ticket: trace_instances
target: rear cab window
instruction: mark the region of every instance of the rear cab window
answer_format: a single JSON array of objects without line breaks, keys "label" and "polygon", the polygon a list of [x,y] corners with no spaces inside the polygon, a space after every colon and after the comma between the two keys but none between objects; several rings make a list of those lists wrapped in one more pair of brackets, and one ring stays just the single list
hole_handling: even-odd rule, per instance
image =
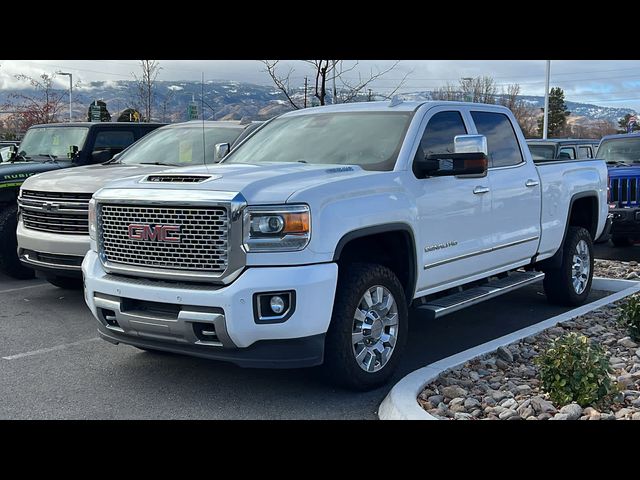
[{"label": "rear cab window", "polygon": [[505,114],[494,112],[472,111],[471,115],[476,126],[478,133],[485,136],[487,140],[489,163],[489,168],[495,168],[513,166],[523,163],[524,161],[518,140],[512,124],[509,118]]}]

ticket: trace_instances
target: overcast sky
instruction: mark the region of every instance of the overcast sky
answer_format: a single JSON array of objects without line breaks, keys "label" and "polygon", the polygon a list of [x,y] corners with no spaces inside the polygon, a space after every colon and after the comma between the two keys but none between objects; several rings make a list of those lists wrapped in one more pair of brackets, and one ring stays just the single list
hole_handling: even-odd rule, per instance
[{"label": "overcast sky", "polygon": [[[409,73],[403,91],[408,92],[434,89],[448,82],[455,83],[461,77],[491,75],[499,85],[519,83],[523,94],[544,95],[545,60],[496,60],[486,61],[402,60],[396,68],[372,85],[373,91],[386,92],[394,88],[405,74]],[[567,100],[606,106],[627,107],[640,111],[640,61],[601,60],[585,61],[554,60],[551,64],[551,86],[558,86],[564,89]],[[88,82],[94,80],[123,80],[132,78],[132,73],[139,70],[138,61],[130,60],[31,60],[27,61],[11,60],[0,60],[0,89],[11,89],[20,85],[13,75],[20,73],[34,75],[62,70],[73,73],[74,81]],[[227,60],[159,60],[162,69],[158,78],[162,80],[200,80],[203,72],[206,80],[231,80],[270,85],[270,78],[264,71],[264,65],[258,61],[246,60],[231,61]],[[352,80],[389,67],[394,61],[363,60],[345,76]],[[294,69],[290,83],[303,83],[305,75],[311,75],[310,67],[299,61],[287,61],[282,64],[283,70]],[[68,85],[68,77],[59,77],[60,87]],[[354,61],[344,61],[345,70],[354,65]]]}]

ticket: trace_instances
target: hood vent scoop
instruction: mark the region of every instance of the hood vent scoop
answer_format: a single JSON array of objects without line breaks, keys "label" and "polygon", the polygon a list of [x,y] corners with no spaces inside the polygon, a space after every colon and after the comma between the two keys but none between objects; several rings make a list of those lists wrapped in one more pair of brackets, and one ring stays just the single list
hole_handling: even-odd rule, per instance
[{"label": "hood vent scoop", "polygon": [[213,180],[217,179],[222,177],[219,175],[215,176],[209,175],[191,175],[169,174],[152,174],[154,175],[149,175],[142,180],[142,182],[147,183],[201,183],[206,181]]}]

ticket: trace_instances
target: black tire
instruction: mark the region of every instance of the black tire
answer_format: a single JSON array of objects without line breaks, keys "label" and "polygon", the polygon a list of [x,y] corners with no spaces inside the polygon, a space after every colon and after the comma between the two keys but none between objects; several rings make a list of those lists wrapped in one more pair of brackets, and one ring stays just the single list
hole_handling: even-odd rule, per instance
[{"label": "black tire", "polygon": [[[325,344],[324,371],[331,381],[348,388],[361,391],[373,389],[387,382],[397,367],[406,343],[408,328],[408,310],[404,290],[397,277],[389,268],[374,264],[351,264],[342,269],[339,276],[331,323],[327,335]],[[354,314],[367,290],[375,286],[382,286],[392,294],[396,303],[398,321],[395,346],[386,364],[376,372],[368,372],[361,368],[356,360],[352,342],[352,335],[354,327]]]},{"label": "black tire", "polygon": [[611,240],[614,246],[619,247],[629,247],[633,245],[634,243],[629,237],[621,236],[612,236]]},{"label": "black tire", "polygon": [[25,266],[20,262],[17,251],[17,240],[16,236],[17,222],[17,205],[11,205],[3,208],[0,212],[0,271],[14,278],[23,280],[35,278],[35,271]]},{"label": "black tire", "polygon": [[51,277],[46,277],[47,281],[53,285],[59,288],[69,290],[78,290],[82,289],[83,285],[82,279],[78,278],[67,277],[61,276],[49,276]]},{"label": "black tire", "polygon": [[[553,304],[568,306],[578,306],[585,302],[590,292],[592,283],[594,263],[593,244],[591,236],[587,230],[581,227],[576,227],[570,226],[567,233],[563,246],[563,260],[560,268],[546,270],[543,285],[548,301]],[[578,294],[574,287],[572,278],[573,260],[577,245],[584,240],[587,246],[589,257],[589,271],[586,286],[582,292]]]}]

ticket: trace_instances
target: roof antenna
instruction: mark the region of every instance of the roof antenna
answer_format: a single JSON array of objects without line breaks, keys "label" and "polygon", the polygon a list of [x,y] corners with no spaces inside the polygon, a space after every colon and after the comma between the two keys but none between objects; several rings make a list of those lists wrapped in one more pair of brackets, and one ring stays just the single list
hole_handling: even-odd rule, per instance
[{"label": "roof antenna", "polygon": [[201,91],[201,105],[202,127],[202,138],[203,144],[202,148],[203,156],[203,165],[208,168],[206,161],[206,152],[205,131],[204,108],[204,72],[202,72]]},{"label": "roof antenna", "polygon": [[389,107],[394,107],[402,103],[403,101],[398,95],[394,95],[391,100],[388,106]]}]

